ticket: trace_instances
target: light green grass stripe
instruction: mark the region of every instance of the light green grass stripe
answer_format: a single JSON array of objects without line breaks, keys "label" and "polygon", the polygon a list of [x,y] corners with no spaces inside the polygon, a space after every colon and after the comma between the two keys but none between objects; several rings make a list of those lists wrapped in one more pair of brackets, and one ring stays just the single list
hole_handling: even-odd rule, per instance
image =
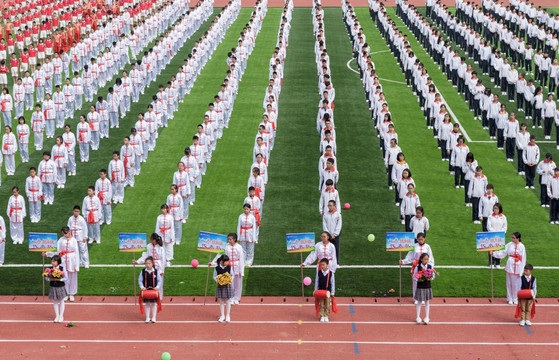
[{"label": "light green grass stripe", "polygon": [[[391,84],[383,83],[394,117],[403,148],[406,152],[414,177],[419,184],[418,191],[424,205],[432,227],[428,235],[429,241],[433,247],[439,264],[485,264],[487,255],[475,253],[475,232],[481,228],[471,223],[471,209],[463,206],[464,192],[453,188],[453,178],[447,174],[447,163],[440,162],[440,153],[432,136],[432,132],[426,129],[422,114],[414,115],[420,108],[416,102],[412,107],[401,106],[406,90],[403,84],[398,92],[391,92]],[[496,187],[496,192],[504,206],[509,222],[509,230],[523,232],[531,263],[539,265],[550,265],[554,263],[552,256],[544,250],[549,248],[556,229],[545,226],[546,212],[536,205],[533,193],[523,190],[523,182],[506,163],[502,162],[501,155],[493,149],[493,144],[469,144],[470,148],[477,156],[489,179]],[[410,38],[411,44],[414,51],[427,66],[431,75],[461,122],[468,111],[458,113],[459,104],[464,104],[455,90],[445,91],[444,86],[448,85],[436,67],[416,42],[414,38]],[[380,76],[384,78],[403,80],[403,76],[389,53],[376,54],[375,62]],[[384,43],[368,16],[367,9],[358,9],[357,13],[365,30],[368,42],[373,42],[372,51],[376,50],[377,41]],[[394,96],[398,96],[397,105],[394,109]],[[394,9],[389,9],[389,14],[394,18]],[[404,25],[396,17],[396,25]],[[395,64],[386,69],[388,63]]]},{"label": "light green grass stripe", "polygon": [[[131,110],[124,119],[120,119],[120,129],[111,129],[109,139],[102,139],[99,151],[90,151],[90,163],[80,163],[78,154],[77,173],[76,177],[68,177],[65,189],[55,189],[55,204],[42,207],[42,219],[40,223],[30,223],[28,217],[24,222],[25,232],[45,232],[58,233],[61,227],[66,225],[74,205],[81,205],[86,193],[87,186],[93,185],[98,177],[99,169],[108,167],[108,163],[112,158],[112,152],[121,148],[123,137],[130,134],[130,130],[137,120],[137,115],[140,111],[144,112],[159,84],[167,81],[171,75],[177,73],[177,66],[183,63],[184,56],[188,54],[194,43],[208,27],[212,20],[208,20],[186,43],[177,55],[162,73],[155,82],[145,89],[145,95],[141,95],[139,103],[131,103]],[[22,194],[25,184],[25,180],[28,175],[28,167],[37,166],[42,157],[42,152],[36,152],[30,156],[30,162],[19,167],[15,175],[1,185],[0,192],[0,197],[8,199],[12,186],[18,185]],[[39,254],[27,251],[27,243],[23,246],[14,246],[9,240],[6,246],[6,263],[32,263],[41,261]],[[107,251],[111,253],[117,249],[116,238],[112,238],[112,242],[106,240]],[[98,259],[113,260],[112,253],[107,259],[106,254],[100,253]],[[157,162],[157,157],[150,154],[150,158],[147,164]],[[91,252],[92,260],[95,261],[96,251],[94,246]],[[135,190],[141,193],[144,191],[137,184]],[[52,144],[43,146],[45,150],[51,150]],[[136,179],[141,182],[143,174]],[[129,189],[126,189],[126,196],[129,196]],[[84,109],[90,107],[84,103]],[[113,206],[115,212],[118,206]]]}]

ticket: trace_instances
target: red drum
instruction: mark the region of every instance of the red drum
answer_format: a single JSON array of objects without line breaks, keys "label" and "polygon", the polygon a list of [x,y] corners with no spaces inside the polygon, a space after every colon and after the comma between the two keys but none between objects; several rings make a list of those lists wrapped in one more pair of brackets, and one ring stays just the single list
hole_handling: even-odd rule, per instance
[{"label": "red drum", "polygon": [[331,297],[331,295],[330,291],[326,290],[315,290],[313,294],[316,299],[327,299]]},{"label": "red drum", "polygon": [[144,299],[156,299],[159,297],[158,290],[155,290],[151,289],[149,290],[145,290],[141,291],[141,297]]},{"label": "red drum", "polygon": [[531,299],[533,298],[532,294],[532,290],[528,289],[523,289],[525,290],[519,290],[517,294],[518,299]]}]

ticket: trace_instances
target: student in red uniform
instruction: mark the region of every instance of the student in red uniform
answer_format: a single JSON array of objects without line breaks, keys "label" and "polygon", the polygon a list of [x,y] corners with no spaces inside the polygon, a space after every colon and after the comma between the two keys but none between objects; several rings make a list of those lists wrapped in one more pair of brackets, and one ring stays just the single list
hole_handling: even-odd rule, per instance
[{"label": "student in red uniform", "polygon": [[13,83],[16,83],[19,76],[19,61],[15,53],[13,53],[11,58],[10,60],[10,64],[11,72],[13,80]]}]

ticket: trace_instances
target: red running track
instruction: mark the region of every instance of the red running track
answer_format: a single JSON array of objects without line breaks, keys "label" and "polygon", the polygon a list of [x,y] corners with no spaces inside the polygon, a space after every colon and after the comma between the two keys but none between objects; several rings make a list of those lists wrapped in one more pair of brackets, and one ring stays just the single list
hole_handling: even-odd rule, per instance
[{"label": "red running track", "polygon": [[232,307],[232,322],[227,324],[217,323],[219,309],[213,297],[203,306],[203,298],[183,297],[166,297],[157,324],[145,324],[131,297],[78,297],[75,302],[66,304],[65,321],[73,321],[76,326],[68,329],[62,324],[52,323],[53,309],[47,298],[44,305],[41,297],[0,297],[0,341],[3,359],[69,358],[74,359],[160,359],[163,351],[171,353],[174,359],[205,359],[210,358],[245,359],[316,359],[318,353],[332,354],[331,358],[358,359],[417,359],[419,354],[427,356],[429,360],[444,359],[525,359],[529,358],[554,359],[559,349],[559,299],[538,299],[537,314],[534,323],[530,328],[520,327],[513,317],[515,307],[507,305],[503,299],[496,299],[494,304],[488,299],[433,299],[431,307],[431,322],[428,326],[415,324],[415,307],[408,298],[399,303],[397,298],[384,299],[372,298],[338,298],[339,313],[331,316],[330,324],[319,323],[311,299],[306,298],[301,306],[302,298],[244,297],[241,305]]}]

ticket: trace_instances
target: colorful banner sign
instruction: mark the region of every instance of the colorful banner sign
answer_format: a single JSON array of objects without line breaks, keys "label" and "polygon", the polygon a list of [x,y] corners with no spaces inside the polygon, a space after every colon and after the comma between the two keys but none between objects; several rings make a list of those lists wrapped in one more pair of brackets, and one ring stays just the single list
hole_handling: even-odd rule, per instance
[{"label": "colorful banner sign", "polygon": [[29,247],[29,251],[40,252],[51,252],[57,250],[57,233],[38,233],[30,232],[28,237]]},{"label": "colorful banner sign", "polygon": [[478,252],[485,251],[493,251],[500,250],[505,248],[505,232],[477,232],[476,235],[476,249]]},{"label": "colorful banner sign", "polygon": [[386,251],[409,251],[414,249],[415,237],[414,232],[386,232]]},{"label": "colorful banner sign", "polygon": [[203,251],[219,253],[223,253],[227,242],[227,236],[225,235],[206,232],[201,231],[199,234],[198,245],[197,249]]},{"label": "colorful banner sign", "polygon": [[315,233],[292,233],[290,234],[286,234],[286,238],[287,250],[288,253],[305,252],[312,251],[314,250],[315,238]]},{"label": "colorful banner sign", "polygon": [[124,252],[142,252],[146,251],[147,245],[147,237],[146,233],[119,233],[119,251]]}]

